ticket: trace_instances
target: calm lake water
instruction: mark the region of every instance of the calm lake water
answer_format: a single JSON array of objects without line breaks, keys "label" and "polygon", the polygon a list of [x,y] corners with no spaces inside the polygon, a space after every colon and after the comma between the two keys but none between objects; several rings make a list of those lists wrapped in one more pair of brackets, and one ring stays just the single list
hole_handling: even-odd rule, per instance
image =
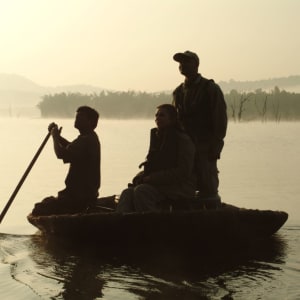
[{"label": "calm lake water", "polygon": [[[26,217],[35,203],[63,188],[67,167],[55,157],[50,139],[19,192],[0,226],[0,299],[151,299],[155,300],[194,299],[300,299],[300,190],[299,179],[300,157],[300,123],[230,123],[225,146],[219,166],[220,172],[220,193],[224,202],[248,208],[283,210],[289,213],[289,219],[282,229],[271,239],[263,243],[228,253],[225,247],[216,251],[213,255],[193,253],[189,254],[178,251],[156,251],[155,246],[140,253],[135,249],[109,249],[104,245],[99,249],[92,249],[84,245],[79,248],[66,242],[56,243],[44,239],[36,234],[37,230],[27,222]],[[148,148],[150,128],[154,126],[154,122],[147,120],[122,121],[117,120],[101,120],[97,129],[102,145],[102,185],[100,193],[104,196],[120,193],[138,170],[137,165],[144,160]],[[1,118],[0,123],[0,133],[2,140],[0,150],[1,185],[0,192],[0,209],[2,210],[47,133],[47,127],[51,120],[33,119]],[[63,135],[71,140],[78,135],[71,120],[54,120],[63,127]]]}]

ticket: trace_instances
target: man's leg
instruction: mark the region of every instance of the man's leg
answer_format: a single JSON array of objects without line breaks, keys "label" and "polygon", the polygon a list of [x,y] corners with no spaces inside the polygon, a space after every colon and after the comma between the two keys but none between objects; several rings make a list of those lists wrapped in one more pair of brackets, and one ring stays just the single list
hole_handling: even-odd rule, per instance
[{"label": "man's leg", "polygon": [[141,184],[134,188],[134,202],[135,210],[139,212],[146,211],[160,211],[160,204],[165,198],[156,188],[148,184]]},{"label": "man's leg", "polygon": [[131,212],[135,211],[133,201],[134,194],[133,196],[134,188],[130,187],[126,189],[122,191],[118,204],[116,208],[116,212]]},{"label": "man's leg", "polygon": [[199,196],[206,197],[213,197],[218,195],[218,191],[219,183],[217,164],[217,160],[209,160],[205,157],[202,156],[198,156],[197,163],[197,188],[199,192]]}]

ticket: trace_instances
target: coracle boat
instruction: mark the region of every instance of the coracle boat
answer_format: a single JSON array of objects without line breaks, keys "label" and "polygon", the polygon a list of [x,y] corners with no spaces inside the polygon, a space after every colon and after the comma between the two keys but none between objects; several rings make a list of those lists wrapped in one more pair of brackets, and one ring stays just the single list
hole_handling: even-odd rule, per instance
[{"label": "coracle boat", "polygon": [[29,222],[40,230],[43,235],[54,237],[61,237],[78,241],[92,242],[101,245],[110,245],[128,243],[143,245],[151,244],[196,245],[200,246],[209,243],[226,243],[259,240],[272,236],[275,233],[282,227],[288,218],[288,213],[281,211],[263,210],[239,208],[228,204],[222,203],[219,208],[213,209],[198,208],[193,209],[177,210],[168,210],[160,212],[128,213],[118,213],[108,207],[102,206],[96,210],[80,214],[37,216],[31,214],[27,217]]}]

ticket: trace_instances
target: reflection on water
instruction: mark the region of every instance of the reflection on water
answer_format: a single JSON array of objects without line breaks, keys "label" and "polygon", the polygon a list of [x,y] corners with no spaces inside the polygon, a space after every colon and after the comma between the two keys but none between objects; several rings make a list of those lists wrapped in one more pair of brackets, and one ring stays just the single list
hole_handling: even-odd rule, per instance
[{"label": "reflection on water", "polygon": [[7,266],[9,276],[1,277],[2,285],[19,287],[8,290],[12,299],[22,299],[23,295],[31,294],[24,299],[35,299],[34,296],[44,299],[140,299],[167,300],[188,299],[283,299],[287,294],[292,295],[291,299],[297,299],[299,292],[298,280],[299,276],[299,263],[298,252],[300,228],[288,227],[270,239],[242,246],[238,245],[204,251],[197,249],[180,249],[158,248],[154,245],[150,248],[131,248],[126,245],[120,248],[100,246],[94,247],[56,239],[46,239],[40,235],[22,236],[0,234],[0,269]]},{"label": "reflection on water", "polygon": [[17,248],[22,244],[23,248],[18,250],[18,257],[24,251],[28,252],[27,263],[16,267],[16,278],[32,288],[40,296],[55,297],[55,299],[95,299],[103,297],[107,299],[231,299],[235,294],[245,290],[245,285],[254,285],[258,279],[266,284],[271,281],[275,281],[285,261],[286,243],[278,235],[259,243],[253,244],[246,247],[236,246],[229,249],[216,249],[211,253],[195,251],[191,249],[157,249],[154,244],[152,249],[139,248],[131,249],[126,247],[119,249],[100,246],[96,248],[78,245],[59,240],[45,240],[42,236],[21,237],[14,237],[1,235],[1,239],[11,249],[11,242],[13,239]]}]

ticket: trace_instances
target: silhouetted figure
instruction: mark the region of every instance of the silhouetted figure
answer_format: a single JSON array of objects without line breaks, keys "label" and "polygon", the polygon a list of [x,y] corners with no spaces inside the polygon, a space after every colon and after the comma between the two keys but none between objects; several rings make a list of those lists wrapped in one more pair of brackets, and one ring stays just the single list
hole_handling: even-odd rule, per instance
[{"label": "silhouetted figure", "polygon": [[58,159],[62,159],[64,163],[70,163],[69,171],[65,180],[65,190],[59,191],[57,197],[48,197],[41,202],[36,204],[32,213],[36,215],[61,214],[64,213],[75,213],[85,211],[88,207],[93,205],[98,196],[98,191],[100,187],[100,178],[101,146],[97,135],[94,130],[97,126],[99,115],[97,111],[87,106],[82,106],[78,108],[75,120],[74,127],[79,130],[80,134],[72,143],[61,136],[61,129],[55,123],[51,123],[48,128],[52,135],[55,153]]},{"label": "silhouetted figure", "polygon": [[173,105],[177,108],[179,120],[187,133],[192,139],[196,146],[196,161],[197,183],[197,188],[199,195],[202,199],[220,199],[218,193],[219,180],[218,176],[217,161],[220,157],[223,146],[227,128],[227,120],[226,105],[223,94],[219,86],[213,80],[209,80],[205,78],[198,73],[199,61],[198,55],[190,51],[186,51],[182,53],[176,53],[172,58],[179,63],[179,69],[181,74],[185,76],[185,81],[176,88],[173,93]]},{"label": "silhouetted figure", "polygon": [[133,180],[133,184],[131,185],[121,193],[119,203],[117,207],[117,212],[128,212],[135,211],[139,212],[146,211],[159,211],[169,204],[176,202],[184,201],[189,198],[193,197],[196,185],[196,178],[194,172],[195,147],[190,137],[181,130],[178,126],[176,108],[170,104],[159,105],[154,119],[158,127],[151,129],[150,145],[146,161],[143,163],[144,171],[140,172]]}]

